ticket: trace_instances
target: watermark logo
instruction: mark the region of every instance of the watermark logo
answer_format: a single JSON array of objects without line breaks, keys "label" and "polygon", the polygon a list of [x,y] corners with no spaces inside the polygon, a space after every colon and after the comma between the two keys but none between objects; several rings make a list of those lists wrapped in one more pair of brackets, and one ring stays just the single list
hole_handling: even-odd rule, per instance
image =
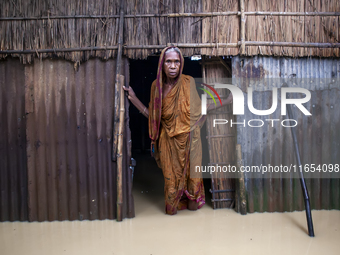
[{"label": "watermark logo", "polygon": [[[302,88],[281,87],[281,115],[286,115],[286,104],[292,104],[302,111],[303,115],[310,116],[311,114],[302,104],[308,102],[311,98],[311,94],[309,90]],[[237,87],[233,85],[227,84],[215,84],[215,88],[220,89],[229,89],[233,96],[233,115],[244,115],[244,96],[242,90]],[[269,115],[273,113],[277,109],[278,101],[278,88],[272,88],[272,105],[270,109],[264,110],[259,110],[254,108],[253,101],[253,87],[248,87],[247,91],[248,97],[247,104],[250,111],[251,112],[256,115]],[[202,93],[201,99],[202,115],[207,115],[207,95]],[[287,93],[300,93],[305,94],[305,98],[294,98],[296,99],[287,98]],[[216,91],[212,86],[206,84],[202,84],[213,91],[217,96],[222,106],[222,102],[220,97]],[[213,99],[216,105],[215,99],[209,91],[205,89],[201,88],[203,90],[207,92]]]},{"label": "watermark logo", "polygon": [[[303,105],[303,103],[307,103],[311,98],[311,94],[309,90],[303,88],[281,87],[281,115],[286,115],[286,106],[291,104],[296,106],[304,115],[311,116],[311,114]],[[215,89],[228,89],[233,94],[233,115],[244,115],[245,101],[245,96],[241,89],[232,84],[215,84],[214,88],[210,85],[203,83],[201,84],[210,89],[215,94],[219,100],[222,107],[222,101],[219,95]],[[250,112],[259,116],[269,115],[275,112],[278,107],[278,87],[272,87],[272,103],[270,109],[262,109],[260,110],[255,108],[253,102],[253,87],[247,87],[247,105]],[[209,90],[203,88],[199,88],[207,93],[201,95],[201,109],[202,115],[207,115],[207,94],[213,99],[215,106],[217,106],[215,98]],[[236,122],[232,120],[220,119],[213,119],[213,128],[217,125],[223,125],[230,123],[231,127],[234,125],[241,125],[246,126],[246,119],[241,122]],[[247,122],[249,127],[262,127],[265,122],[261,119],[252,119]],[[286,119],[281,121],[281,125],[284,127],[294,127],[298,124],[296,120],[292,119]],[[289,98],[287,95],[291,93],[301,93],[306,96],[303,98]],[[281,120],[277,119],[264,119],[273,127],[275,122]]]},{"label": "watermark logo", "polygon": [[[307,178],[339,178],[339,164],[312,158],[310,162],[294,163],[294,158],[280,157],[287,150],[294,149],[294,142],[290,130],[303,134],[306,127],[320,125],[320,118],[312,118],[318,115],[322,116],[326,113],[322,120],[326,123],[332,122],[335,110],[340,108],[333,101],[340,87],[338,79],[304,78],[289,77],[275,78],[238,77],[237,72],[234,78],[207,77],[211,80],[207,82],[202,78],[195,79],[195,83],[198,93],[192,93],[193,99],[197,99],[198,94],[202,101],[191,105],[193,112],[197,112],[196,107],[201,107],[201,113],[208,129],[207,140],[204,139],[206,134],[202,134],[202,162],[197,156],[195,146],[190,154],[190,175],[194,178],[226,179],[243,177],[249,179],[253,178],[288,179],[295,178],[302,171]],[[240,144],[241,160],[235,160],[234,149],[235,143]],[[232,93],[232,100],[227,96]],[[276,151],[272,156],[271,151]],[[287,72],[281,75],[287,76]],[[228,106],[220,107],[225,106],[228,101]]]},{"label": "watermark logo", "polygon": [[[222,102],[220,97],[219,95],[213,87],[207,84],[203,83],[201,84],[204,86],[205,86],[215,93],[215,94],[219,100],[219,101],[222,107]],[[198,88],[204,91],[213,99],[215,106],[217,106],[216,100],[215,99],[213,95],[207,90],[203,88]],[[206,104],[205,105],[206,107]],[[206,113],[206,110],[205,111]]]}]

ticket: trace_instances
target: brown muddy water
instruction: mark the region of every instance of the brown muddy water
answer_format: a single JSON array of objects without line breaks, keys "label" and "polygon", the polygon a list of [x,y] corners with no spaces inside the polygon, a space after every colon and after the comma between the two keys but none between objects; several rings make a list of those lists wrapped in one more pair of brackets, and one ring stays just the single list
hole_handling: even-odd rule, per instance
[{"label": "brown muddy water", "polygon": [[177,215],[169,216],[164,214],[163,182],[161,172],[155,168],[150,168],[151,163],[146,162],[143,168],[135,169],[134,193],[136,217],[132,219],[124,219],[122,223],[114,220],[47,222],[40,223],[16,222],[6,222],[0,223],[0,255],[7,255],[69,255],[73,254],[90,255],[96,254],[105,255],[148,255],[169,254],[173,255],[188,254],[202,255],[207,254],[277,254],[304,254],[308,255],[317,254],[340,255],[340,211],[318,211],[312,210],[313,223],[316,237],[312,238],[307,235],[307,229],[305,212],[279,213],[254,213],[243,216],[230,209],[221,209],[213,210],[209,202],[198,211],[179,211]]}]

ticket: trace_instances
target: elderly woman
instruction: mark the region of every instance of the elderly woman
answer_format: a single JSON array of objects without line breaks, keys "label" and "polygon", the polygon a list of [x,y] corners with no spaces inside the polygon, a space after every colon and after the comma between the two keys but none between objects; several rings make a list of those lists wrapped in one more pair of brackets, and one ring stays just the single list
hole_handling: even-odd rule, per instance
[{"label": "elderly woman", "polygon": [[160,55],[156,80],[152,83],[149,108],[143,105],[136,96],[131,87],[124,90],[128,91],[128,97],[130,100],[149,121],[149,135],[151,139],[151,147],[152,153],[163,172],[165,184],[164,190],[165,194],[165,210],[167,214],[174,215],[179,210],[185,209],[196,210],[205,204],[205,195],[202,177],[195,175],[193,179],[190,172],[190,166],[201,165],[202,153],[200,131],[204,119],[201,115],[201,101],[197,92],[194,80],[192,77],[182,74],[184,59],[179,49],[175,47],[166,47]]}]

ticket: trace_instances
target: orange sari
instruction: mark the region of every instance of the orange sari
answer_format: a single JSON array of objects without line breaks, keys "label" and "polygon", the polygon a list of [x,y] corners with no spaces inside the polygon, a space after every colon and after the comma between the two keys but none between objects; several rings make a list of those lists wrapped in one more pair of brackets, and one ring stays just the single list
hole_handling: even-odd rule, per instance
[{"label": "orange sari", "polygon": [[[176,210],[187,209],[188,199],[198,202],[198,208],[201,208],[205,203],[205,196],[203,182],[202,178],[191,178],[190,171],[191,166],[201,165],[202,155],[202,150],[200,134],[200,128],[203,121],[201,114],[201,101],[197,92],[194,80],[192,77],[180,73],[174,86],[164,99],[161,94],[156,92],[162,91],[163,81],[156,80],[152,83],[149,110],[149,133],[155,148],[154,155],[158,165],[162,169],[164,177],[165,185],[164,189],[165,197],[166,213],[172,215],[178,211]],[[159,65],[163,66],[162,61],[165,49],[164,49],[160,59]],[[183,68],[183,58],[181,55],[181,62]],[[156,109],[159,103],[161,105],[160,109]],[[156,127],[159,120],[159,128]],[[160,74],[157,78],[162,78]],[[158,71],[162,71],[160,67]]]}]

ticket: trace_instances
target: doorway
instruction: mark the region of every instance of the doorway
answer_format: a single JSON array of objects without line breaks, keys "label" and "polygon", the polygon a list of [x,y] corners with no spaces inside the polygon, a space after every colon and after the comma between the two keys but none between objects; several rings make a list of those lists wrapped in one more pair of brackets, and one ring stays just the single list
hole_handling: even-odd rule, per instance
[{"label": "doorway", "polygon": [[[135,196],[136,210],[136,216],[139,212],[144,210],[143,204],[137,198],[145,199],[152,202],[160,211],[164,213],[164,183],[162,171],[157,165],[155,160],[150,156],[150,145],[151,141],[148,132],[148,119],[143,116],[131,103],[129,110],[130,118],[130,123],[132,146],[132,156],[136,161],[136,165],[134,169],[133,184],[133,191]],[[150,91],[152,82],[156,79],[159,56],[151,56],[144,60],[130,60],[130,85],[133,89],[136,95],[147,108],[150,100]],[[191,76],[195,78],[202,78],[202,70],[201,63],[186,57],[184,63],[183,73]],[[210,180],[205,178],[204,182],[206,197],[206,206],[211,206],[210,202],[211,198],[209,191],[211,185]],[[206,128],[205,125],[201,129],[201,134],[203,153],[207,154]],[[197,93],[202,94],[201,89]],[[208,162],[202,162],[202,164],[208,164]]]}]

